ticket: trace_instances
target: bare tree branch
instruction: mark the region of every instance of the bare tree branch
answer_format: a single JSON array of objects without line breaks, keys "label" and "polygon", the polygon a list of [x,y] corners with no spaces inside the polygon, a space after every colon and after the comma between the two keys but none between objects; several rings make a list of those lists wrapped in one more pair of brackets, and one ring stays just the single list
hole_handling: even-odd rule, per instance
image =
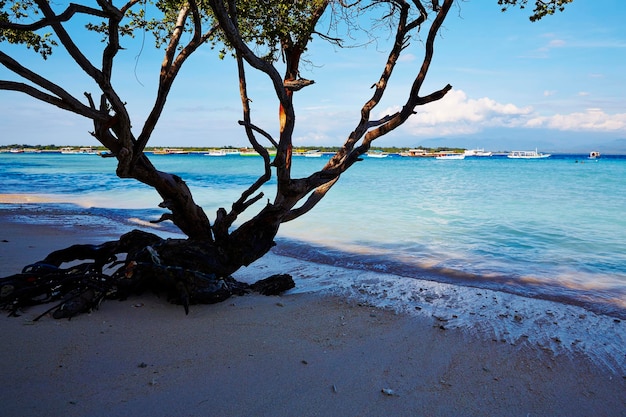
[{"label": "bare tree branch", "polygon": [[241,52],[243,58],[254,68],[263,72],[269,77],[273,84],[276,95],[281,103],[287,104],[288,99],[283,85],[283,81],[279,73],[271,64],[257,56],[254,53],[244,42],[238,30],[225,5],[223,0],[209,0],[210,5],[215,14],[220,26],[228,40],[236,50]]},{"label": "bare tree branch", "polygon": [[322,185],[316,188],[309,196],[305,203],[299,207],[295,209],[290,210],[283,218],[283,222],[291,221],[305,214],[315,207],[323,198],[332,187],[339,179],[339,176],[336,177]]},{"label": "bare tree branch", "polygon": [[0,28],[5,29],[10,29],[24,31],[34,31],[56,24],[69,21],[78,13],[102,17],[107,18],[108,14],[101,10],[81,5],[70,3],[66,10],[59,15],[49,16],[45,16],[44,18],[32,23],[27,24],[23,24],[0,20]]},{"label": "bare tree branch", "polygon": [[49,103],[61,108],[91,119],[103,121],[108,120],[108,115],[99,112],[83,104],[64,89],[23,66],[8,55],[0,50],[0,63],[16,74],[52,93],[52,95],[43,92],[25,84],[7,81],[0,82],[0,89],[18,91],[23,92],[35,98]]},{"label": "bare tree branch", "polygon": [[[152,109],[137,140],[134,151],[135,157],[143,151],[161,115],[166,103],[167,98],[178,73],[189,56],[218,30],[218,26],[214,25],[206,32],[202,34],[201,19],[197,4],[193,0],[188,6],[180,9],[174,31],[170,38],[161,67],[159,86],[156,99]],[[176,56],[175,54],[184,30],[185,21],[191,11],[194,23],[194,30],[193,37],[185,47]]]}]

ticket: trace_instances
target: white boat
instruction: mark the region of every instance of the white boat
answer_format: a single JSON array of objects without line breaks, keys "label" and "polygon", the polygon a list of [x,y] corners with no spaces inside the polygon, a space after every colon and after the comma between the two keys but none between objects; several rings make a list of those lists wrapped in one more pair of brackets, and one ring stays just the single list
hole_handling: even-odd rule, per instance
[{"label": "white boat", "polygon": [[304,153],[304,157],[310,157],[308,158],[315,157],[320,157],[323,155],[322,152],[321,152],[317,150],[311,150]]},{"label": "white boat", "polygon": [[435,159],[440,160],[461,160],[465,159],[465,154],[457,153],[440,153],[435,156]]},{"label": "white boat", "polygon": [[534,151],[513,151],[508,154],[507,157],[513,159],[540,159],[547,158],[551,156],[551,154],[538,153],[536,148]]},{"label": "white boat", "polygon": [[99,153],[91,147],[82,147],[78,149],[76,149],[72,147],[64,147],[62,148],[61,149],[61,154],[71,154],[85,155],[87,154],[92,155],[96,155]]},{"label": "white boat", "polygon": [[463,154],[467,157],[491,157],[493,153],[488,151],[485,151],[484,148],[475,148],[477,149],[465,150]]},{"label": "white boat", "polygon": [[596,151],[591,151],[588,158],[591,159],[596,159],[600,158],[600,152]]},{"label": "white boat", "polygon": [[381,151],[372,151],[365,154],[369,157],[376,158],[384,158],[388,156],[388,153]]},{"label": "white boat", "polygon": [[402,152],[401,151],[400,156],[405,157],[427,157],[434,156],[427,151],[428,150],[422,149],[410,149],[407,151]]},{"label": "white boat", "polygon": [[[249,148],[243,148],[238,151],[239,156],[260,156],[260,154],[253,149]],[[274,149],[266,149],[270,157],[275,156],[276,156],[277,151]]]},{"label": "white boat", "polygon": [[82,154],[96,155],[99,153],[91,147],[82,147],[79,149],[79,153]]},{"label": "white boat", "polygon": [[188,154],[189,152],[181,148],[163,148],[159,150],[154,149],[153,154],[162,155],[183,154]]},{"label": "white boat", "polygon": [[223,149],[213,149],[215,150],[211,150],[204,154],[206,156],[218,156],[216,157],[226,156],[227,154],[225,150]]}]

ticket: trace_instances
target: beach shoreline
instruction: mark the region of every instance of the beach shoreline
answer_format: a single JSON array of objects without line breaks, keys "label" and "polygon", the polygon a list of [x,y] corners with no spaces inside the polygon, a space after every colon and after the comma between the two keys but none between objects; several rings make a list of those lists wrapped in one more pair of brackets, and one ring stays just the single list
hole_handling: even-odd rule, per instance
[{"label": "beach shoreline", "polygon": [[[6,416],[83,415],[278,416],[483,415],[498,416],[525,415],[612,416],[626,415],[626,385],[623,350],[624,323],[589,313],[582,317],[579,308],[541,301],[541,313],[535,318],[531,312],[539,304],[516,296],[455,288],[449,284],[421,283],[421,296],[413,295],[421,310],[394,309],[375,299],[381,287],[390,289],[391,276],[321,266],[272,254],[234,275],[242,281],[253,281],[278,272],[294,274],[298,288],[280,297],[238,296],[216,305],[193,305],[187,317],[181,308],[151,294],[122,301],[106,301],[94,312],[66,320],[43,319],[35,323],[31,322],[46,306],[31,307],[21,317],[0,319],[4,335],[1,350],[3,367],[0,403]],[[118,229],[94,226],[66,227],[47,223],[14,221],[3,212],[0,218],[0,276],[7,276],[55,251],[77,243],[99,243],[116,238]],[[569,339],[578,326],[590,326],[581,333],[610,331],[618,336],[614,350],[589,355],[612,336]],[[462,304],[480,302],[487,307],[477,310]],[[505,327],[488,322],[500,320]],[[310,291],[312,286],[328,291]]]}]

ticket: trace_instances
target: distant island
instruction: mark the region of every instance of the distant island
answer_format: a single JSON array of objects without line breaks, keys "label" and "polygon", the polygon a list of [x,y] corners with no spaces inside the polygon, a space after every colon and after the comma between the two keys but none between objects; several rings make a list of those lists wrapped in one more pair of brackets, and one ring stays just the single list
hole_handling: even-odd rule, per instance
[{"label": "distant island", "polygon": [[[110,152],[108,149],[102,146],[76,145],[41,145],[19,144],[11,144],[9,145],[0,145],[0,152],[9,152],[13,151],[28,152],[61,152],[68,149],[90,149],[96,153]],[[463,148],[443,147],[430,148],[419,146],[414,148],[404,147],[371,147],[370,152],[382,152],[390,154],[399,154],[411,151],[419,151],[427,154],[446,153],[462,153],[467,149]],[[190,147],[178,146],[174,147],[162,146],[146,147],[145,152],[150,153],[162,153],[166,149],[175,149],[181,153],[201,153],[213,151],[217,149],[236,151],[241,151],[247,149],[251,150],[253,149],[229,146],[215,147]],[[312,151],[316,151],[324,153],[335,153],[341,148],[337,147],[312,146],[300,146],[294,147],[294,151],[303,152]],[[277,150],[273,148],[265,148],[270,152]]]}]

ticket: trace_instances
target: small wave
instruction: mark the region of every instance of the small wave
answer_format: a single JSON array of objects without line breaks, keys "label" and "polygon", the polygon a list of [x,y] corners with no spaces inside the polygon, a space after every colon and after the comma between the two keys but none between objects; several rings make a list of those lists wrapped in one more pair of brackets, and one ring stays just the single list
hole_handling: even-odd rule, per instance
[{"label": "small wave", "polygon": [[460,268],[453,268],[436,261],[422,262],[411,260],[406,257],[398,258],[391,252],[378,253],[370,248],[371,252],[353,252],[341,249],[311,244],[306,242],[283,238],[279,240],[279,245],[273,250],[276,254],[317,263],[356,270],[381,272],[403,277],[503,292],[531,298],[548,300],[571,305],[579,306],[594,312],[626,320],[626,291],[621,282],[614,282],[615,285],[591,286],[588,279],[578,282],[571,280],[548,280],[530,275],[514,274],[505,275],[497,272],[485,273],[477,273]]}]

